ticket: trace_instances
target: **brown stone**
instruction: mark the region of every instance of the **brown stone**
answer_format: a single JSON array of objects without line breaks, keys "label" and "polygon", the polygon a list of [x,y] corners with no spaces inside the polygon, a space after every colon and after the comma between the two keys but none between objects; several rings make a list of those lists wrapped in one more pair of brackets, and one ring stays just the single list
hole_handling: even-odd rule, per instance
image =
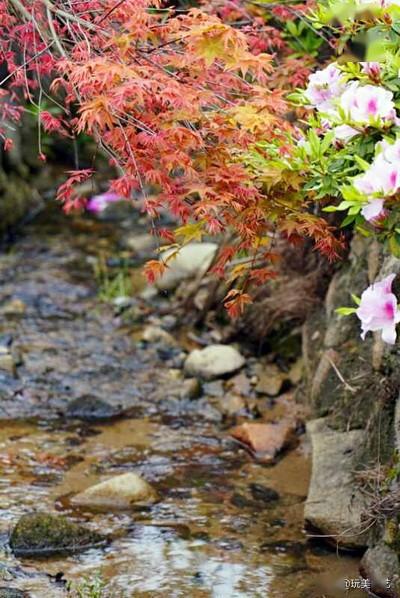
[{"label": "brown stone", "polygon": [[256,387],[256,392],[270,396],[277,396],[282,389],[283,383],[286,377],[275,365],[266,365],[263,369],[258,375],[258,383]]},{"label": "brown stone", "polygon": [[284,420],[277,424],[271,423],[244,423],[232,429],[230,433],[233,438],[246,445],[257,458],[265,462],[272,462],[281,451],[295,443],[295,425],[293,421],[288,420]]}]

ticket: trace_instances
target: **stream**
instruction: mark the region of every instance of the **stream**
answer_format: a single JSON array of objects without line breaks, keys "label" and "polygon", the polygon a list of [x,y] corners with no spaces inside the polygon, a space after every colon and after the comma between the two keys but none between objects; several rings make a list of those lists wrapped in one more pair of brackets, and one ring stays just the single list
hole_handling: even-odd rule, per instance
[{"label": "stream", "polygon": [[[180,373],[186,352],[197,345],[187,331],[171,331],[181,345],[173,348],[140,340],[140,330],[149,322],[175,326],[168,311],[168,297],[148,292],[139,270],[140,258],[133,262],[129,283],[136,293],[126,309],[122,303],[100,301],[99,282],[93,271],[100,257],[133,256],[120,241],[129,231],[145,232],[137,212],[117,221],[96,221],[84,216],[66,219],[54,207],[25,228],[15,243],[0,255],[0,595],[2,587],[17,588],[33,598],[75,596],[131,597],[304,598],[346,595],[342,580],[358,577],[358,556],[340,554],[323,544],[310,542],[303,530],[303,508],[310,476],[310,448],[305,435],[300,435],[298,445],[272,465],[258,461],[229,436],[229,426],[252,417],[251,410],[243,409],[240,416],[226,419],[220,406],[227,400],[226,381],[207,384],[199,398],[183,397]],[[112,538],[107,546],[68,556],[16,559],[8,545],[9,533],[21,515],[34,512],[62,514]],[[156,489],[159,499],[152,507],[95,512],[73,506],[70,497],[95,483],[130,470],[140,474]],[[82,418],[70,406],[73,400],[95,396],[101,410],[91,418]],[[255,500],[251,493],[256,484],[278,491],[279,501]],[[85,593],[82,584],[97,579],[102,588],[101,594]],[[280,398],[262,404],[274,417],[280,411]],[[245,353],[248,369],[258,358]],[[366,595],[354,589],[351,597]]]}]

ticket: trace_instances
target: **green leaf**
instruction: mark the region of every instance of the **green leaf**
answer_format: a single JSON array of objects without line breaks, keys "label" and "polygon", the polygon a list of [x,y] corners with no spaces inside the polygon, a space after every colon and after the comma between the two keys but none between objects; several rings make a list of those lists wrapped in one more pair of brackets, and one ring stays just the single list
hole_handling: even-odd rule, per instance
[{"label": "green leaf", "polygon": [[352,223],[353,223],[356,217],[355,215],[350,215],[348,214],[342,222],[340,226],[343,228],[343,227],[347,226]]},{"label": "green leaf", "polygon": [[371,165],[365,160],[361,158],[358,155],[354,155],[354,158],[358,165],[365,171],[369,169]]},{"label": "green leaf", "polygon": [[356,305],[360,305],[361,303],[361,299],[357,296],[355,294],[351,294],[351,296],[353,300],[356,304]]},{"label": "green leaf", "polygon": [[336,309],[335,308],[335,313],[342,316],[347,316],[355,313],[356,312],[356,308],[348,307],[341,307]]}]

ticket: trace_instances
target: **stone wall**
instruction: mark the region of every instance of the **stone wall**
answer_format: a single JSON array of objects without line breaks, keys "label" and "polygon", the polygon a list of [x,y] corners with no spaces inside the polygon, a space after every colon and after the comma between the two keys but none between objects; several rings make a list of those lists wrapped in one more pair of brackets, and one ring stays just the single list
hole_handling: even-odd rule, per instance
[{"label": "stone wall", "polygon": [[[313,451],[313,471],[305,512],[306,525],[312,534],[321,535],[342,549],[366,551],[361,564],[361,572],[370,579],[374,590],[380,596],[400,597],[400,496],[397,467],[400,438],[400,405],[398,400],[400,385],[400,343],[393,346],[385,345],[380,338],[380,333],[368,334],[365,341],[360,340],[360,323],[356,316],[341,317],[334,312],[337,307],[352,305],[351,292],[359,296],[368,285],[392,273],[400,274],[400,260],[387,255],[375,240],[354,236],[349,258],[332,278],[323,306],[308,319],[303,328],[303,349],[306,378],[301,397],[316,420],[309,422],[308,429]],[[378,512],[383,498],[395,508],[386,512]],[[400,295],[400,281],[395,279],[394,290],[396,296]],[[386,577],[392,581],[390,590],[386,586]]]}]

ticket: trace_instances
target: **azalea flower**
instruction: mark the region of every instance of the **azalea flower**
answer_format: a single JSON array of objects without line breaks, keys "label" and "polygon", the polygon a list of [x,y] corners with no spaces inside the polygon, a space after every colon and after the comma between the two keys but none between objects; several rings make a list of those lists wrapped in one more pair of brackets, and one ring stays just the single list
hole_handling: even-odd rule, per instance
[{"label": "azalea flower", "polygon": [[377,145],[383,155],[384,159],[388,162],[392,164],[400,162],[400,140],[394,141],[396,142],[392,144],[384,140]]},{"label": "azalea flower", "polygon": [[104,193],[91,197],[88,201],[86,205],[86,209],[91,212],[95,213],[99,213],[103,211],[107,208],[110,203],[117,202],[122,200],[121,196],[113,192],[109,191]]},{"label": "azalea flower", "polygon": [[310,75],[308,86],[305,91],[305,96],[312,106],[313,106],[318,110],[324,112],[328,112],[334,108],[333,100],[339,97],[345,88],[345,84],[342,79],[343,77],[342,73],[337,66],[336,63],[332,63],[325,68]]},{"label": "azalea flower", "polygon": [[361,62],[362,69],[361,69],[363,73],[367,75],[374,81],[379,81],[381,74],[381,67],[379,62],[375,62],[372,61],[368,62]]},{"label": "azalea flower", "polygon": [[348,125],[344,124],[342,125],[337,126],[333,129],[335,137],[335,140],[347,142],[348,141],[355,136],[361,133],[360,132],[360,131]]},{"label": "azalea flower", "polygon": [[398,159],[396,154],[400,149],[399,145],[395,144],[382,151],[373,161],[369,169],[355,179],[353,182],[354,187],[361,193],[365,195],[392,195],[398,191],[400,187],[400,154]]},{"label": "azalea flower", "polygon": [[353,81],[348,84],[346,89],[341,96],[339,101],[339,105],[344,111],[349,120],[360,125],[367,125],[377,121],[390,121],[394,122],[396,115],[393,99],[393,93],[387,90],[382,87],[368,84],[363,86],[357,81]]},{"label": "azalea flower", "polygon": [[369,222],[373,223],[378,221],[385,216],[386,212],[384,208],[384,199],[380,198],[370,200],[362,209],[361,213],[364,218]]},{"label": "azalea flower", "polygon": [[370,286],[362,293],[359,308],[356,310],[356,314],[361,321],[362,332],[360,337],[364,340],[368,331],[382,331],[382,337],[383,341],[390,344],[394,344],[396,340],[396,325],[400,320],[400,313],[397,309],[397,298],[392,292],[392,284],[396,274],[389,274],[385,279]]}]

